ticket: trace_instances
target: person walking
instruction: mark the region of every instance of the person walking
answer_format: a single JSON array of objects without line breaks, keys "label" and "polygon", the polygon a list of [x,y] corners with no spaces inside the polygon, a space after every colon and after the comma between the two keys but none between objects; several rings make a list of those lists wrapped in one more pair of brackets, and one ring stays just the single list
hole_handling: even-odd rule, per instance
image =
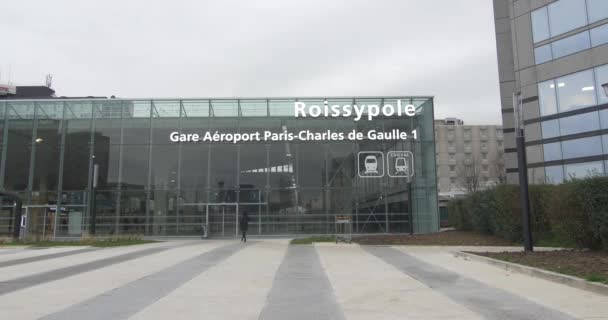
[{"label": "person walking", "polygon": [[247,241],[246,236],[246,234],[248,230],[248,214],[245,210],[239,220],[239,227],[242,233],[241,242],[245,242]]}]

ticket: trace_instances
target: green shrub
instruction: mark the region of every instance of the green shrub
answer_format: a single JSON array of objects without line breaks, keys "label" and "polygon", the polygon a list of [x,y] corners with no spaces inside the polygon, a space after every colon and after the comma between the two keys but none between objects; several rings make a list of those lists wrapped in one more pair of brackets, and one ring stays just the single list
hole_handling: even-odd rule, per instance
[{"label": "green shrub", "polygon": [[[585,179],[575,180],[559,185],[532,185],[529,190],[530,200],[531,225],[534,242],[575,244],[581,247],[593,249],[608,249],[608,178],[602,177],[596,177]],[[448,205],[449,211],[449,223],[457,229],[496,235],[510,241],[521,242],[523,237],[522,216],[519,195],[520,191],[518,185],[500,185],[495,188],[470,194],[464,198],[451,201]]]}]

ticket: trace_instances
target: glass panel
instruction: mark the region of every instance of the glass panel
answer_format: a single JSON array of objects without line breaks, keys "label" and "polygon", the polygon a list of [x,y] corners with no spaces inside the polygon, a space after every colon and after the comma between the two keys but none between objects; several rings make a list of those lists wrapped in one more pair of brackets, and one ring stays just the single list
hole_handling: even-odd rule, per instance
[{"label": "glass panel", "polygon": [[89,168],[91,155],[90,154],[92,126],[92,103],[84,101],[82,102],[67,102],[66,107],[66,118],[65,123],[66,129],[63,180],[63,189],[73,191],[86,189],[88,186]]},{"label": "glass panel", "polygon": [[[267,149],[265,144],[241,144],[240,147],[240,188],[253,189],[263,189],[267,184],[268,167],[267,160]],[[281,167],[281,172],[288,172],[293,169],[289,167]]]},{"label": "glass panel", "polygon": [[587,0],[589,20],[590,24],[608,17],[608,1],[604,0]]},{"label": "glass panel", "polygon": [[597,112],[592,112],[564,118],[559,119],[561,132],[562,135],[568,135],[592,131],[599,130],[599,117]]},{"label": "glass panel", "polygon": [[535,53],[535,63],[537,64],[541,64],[545,62],[549,61],[553,59],[552,55],[551,46],[552,45],[548,44],[543,46],[537,48],[536,47],[534,51]]},{"label": "glass panel", "polygon": [[178,156],[178,145],[153,145],[152,148],[151,168],[152,174],[151,188],[154,188],[164,190],[175,190],[177,186]]},{"label": "glass panel", "polygon": [[553,184],[559,184],[563,182],[564,178],[564,169],[562,165],[558,166],[545,167],[545,175],[546,183]]},{"label": "glass panel", "polygon": [[241,100],[240,102],[241,112],[242,117],[267,117],[267,104],[265,100]]},{"label": "glass panel", "polygon": [[557,120],[544,121],[541,123],[542,131],[542,137],[545,139],[556,137],[560,136],[559,124],[559,120],[555,119]]},{"label": "glass panel", "polygon": [[599,67],[595,68],[595,73],[596,83],[598,90],[597,89],[597,94],[599,98],[599,103],[602,104],[608,103],[608,89],[603,88],[603,85],[607,84],[608,86],[608,65],[606,65]]},{"label": "glass panel", "polygon": [[[195,189],[202,190],[207,187],[208,165],[208,152],[209,146],[200,144],[181,144],[181,188],[186,190]],[[195,202],[195,198],[187,200],[187,202]],[[201,197],[195,197],[197,201]]]},{"label": "glass panel", "polygon": [[542,162],[543,161],[542,157],[542,153],[541,149],[542,145],[533,145],[535,146],[530,146],[526,147],[527,161],[530,163]]},{"label": "glass panel", "polygon": [[549,23],[551,32],[551,36],[556,36],[583,26],[587,25],[587,18],[586,13],[585,0],[561,0],[548,5],[549,17]]},{"label": "glass panel", "polygon": [[191,118],[202,117],[209,117],[209,101],[200,101],[182,100],[183,110],[183,117]]},{"label": "glass panel", "polygon": [[286,116],[293,117],[294,115],[294,100],[271,100],[269,103],[269,108],[270,116]]},{"label": "glass panel", "polygon": [[211,105],[212,109],[212,115],[216,117],[238,117],[238,102],[235,100],[213,100]]},{"label": "glass panel", "polygon": [[596,176],[603,175],[604,171],[603,162],[599,161],[597,162],[580,163],[565,165],[565,171],[567,179],[581,179],[592,176]]},{"label": "glass panel", "polygon": [[[591,44],[593,47],[601,45],[608,43],[608,24],[606,24],[601,26],[590,30],[591,40]],[[608,1],[605,3],[608,4]]]},{"label": "glass panel", "polygon": [[148,185],[149,152],[149,146],[145,145],[123,145],[123,157],[122,161],[123,171],[123,177],[122,182],[123,188],[134,190],[144,190]]},{"label": "glass panel", "polygon": [[535,43],[542,41],[550,37],[547,11],[547,7],[543,7],[532,12],[531,17],[532,21],[533,37]]},{"label": "glass panel", "polygon": [[4,186],[8,190],[13,190],[17,191],[26,190],[28,186],[29,168],[32,144],[34,109],[34,105],[31,101],[26,103],[20,102],[11,102],[7,104],[9,121],[8,128],[8,135],[5,139],[7,144],[6,164]]},{"label": "glass panel", "polygon": [[326,154],[326,145],[317,143],[312,144],[304,143],[296,144],[297,156],[297,166],[296,170],[297,182],[299,187],[324,187],[325,185],[326,171],[325,173],[326,166],[325,162]]},{"label": "glass panel", "polygon": [[556,79],[557,89],[558,87],[559,111],[562,112],[573,110],[589,106],[596,105],[595,87],[592,70],[582,71],[571,75]]},{"label": "glass panel", "polygon": [[556,41],[552,43],[552,50],[554,59],[556,59],[578,52],[591,48],[589,33],[586,31],[563,39]]},{"label": "glass panel", "polygon": [[134,101],[126,106],[128,110],[133,110],[132,116],[127,116],[122,120],[124,144],[137,144],[146,145],[150,143],[151,106],[149,101]]},{"label": "glass panel", "polygon": [[555,85],[555,81],[553,80],[542,82],[538,84],[539,97],[540,109],[541,116],[543,116],[557,113],[557,103]]},{"label": "glass panel", "polygon": [[600,136],[596,136],[594,137],[564,141],[562,143],[562,151],[564,159],[594,156],[602,154],[602,142]]},{"label": "glass panel", "polygon": [[209,146],[210,158],[210,187],[219,189],[220,194],[226,190],[232,190],[236,187],[238,174],[237,169],[238,162],[237,151],[237,145],[231,144],[215,144]]},{"label": "glass panel", "polygon": [[600,113],[601,125],[602,129],[608,129],[608,109],[604,109],[606,110],[601,110]]},{"label": "glass panel", "polygon": [[561,145],[560,141],[555,143],[545,144],[543,148],[544,150],[544,161],[550,161],[561,160],[562,158],[562,154]]}]

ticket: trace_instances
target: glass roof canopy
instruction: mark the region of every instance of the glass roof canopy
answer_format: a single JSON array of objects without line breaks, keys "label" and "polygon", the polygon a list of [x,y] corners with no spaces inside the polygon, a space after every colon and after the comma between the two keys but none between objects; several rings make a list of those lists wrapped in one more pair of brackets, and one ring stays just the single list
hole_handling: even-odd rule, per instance
[{"label": "glass roof canopy", "polygon": [[405,104],[412,104],[418,107],[433,98],[431,97],[419,97],[395,96],[393,97],[333,97],[321,98],[317,97],[291,98],[221,98],[199,99],[60,99],[38,100],[0,100],[0,108],[7,110],[1,113],[0,117],[7,117],[15,119],[83,119],[91,118],[94,112],[94,118],[161,118],[228,117],[294,117],[294,102],[299,101],[309,104],[323,105],[326,99],[330,105],[337,104],[343,105],[396,104],[399,99]]}]

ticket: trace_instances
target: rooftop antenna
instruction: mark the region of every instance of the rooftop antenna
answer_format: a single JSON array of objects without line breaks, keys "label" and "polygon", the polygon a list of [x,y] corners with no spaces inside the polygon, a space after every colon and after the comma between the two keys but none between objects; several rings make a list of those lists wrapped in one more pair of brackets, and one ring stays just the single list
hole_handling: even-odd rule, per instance
[{"label": "rooftop antenna", "polygon": [[52,82],[53,76],[51,74],[47,74],[45,78],[45,83],[46,87],[51,88],[52,84]]}]

